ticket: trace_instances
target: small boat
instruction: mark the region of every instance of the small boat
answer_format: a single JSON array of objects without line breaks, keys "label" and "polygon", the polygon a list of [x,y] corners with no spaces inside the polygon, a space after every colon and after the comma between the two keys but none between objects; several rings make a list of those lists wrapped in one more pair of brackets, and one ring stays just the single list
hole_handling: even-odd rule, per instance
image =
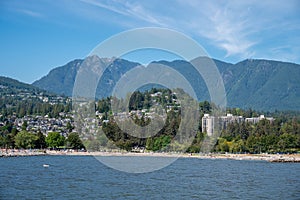
[{"label": "small boat", "polygon": [[50,166],[47,164],[43,164],[44,169],[45,168],[48,168]]}]

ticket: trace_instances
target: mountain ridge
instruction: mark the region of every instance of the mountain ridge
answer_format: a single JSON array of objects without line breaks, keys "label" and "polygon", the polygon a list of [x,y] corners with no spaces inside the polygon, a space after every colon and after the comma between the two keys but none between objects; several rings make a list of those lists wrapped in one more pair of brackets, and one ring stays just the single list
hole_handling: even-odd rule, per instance
[{"label": "mountain ridge", "polygon": [[[300,74],[300,65],[295,63],[262,59],[246,59],[235,64],[224,62],[220,60],[213,59],[223,79],[227,95],[228,107],[249,108],[267,110],[300,110],[300,90],[299,86]],[[36,81],[32,85],[36,86],[43,89],[60,94],[64,94],[68,96],[72,96],[72,90],[78,68],[84,59],[76,59],[60,67],[52,69],[47,75]],[[116,83],[119,78],[129,70],[141,64],[123,59],[116,59],[112,65],[104,73],[99,85],[105,86],[100,89],[98,88],[96,92],[96,97],[104,97],[111,95],[110,91]],[[196,89],[197,96],[200,96],[199,100],[209,100],[209,95],[205,83],[202,78],[195,75],[196,73],[195,69],[192,69],[191,64],[182,60],[175,60],[173,61],[155,61],[152,63],[159,63],[173,68],[183,75],[191,84]]]}]

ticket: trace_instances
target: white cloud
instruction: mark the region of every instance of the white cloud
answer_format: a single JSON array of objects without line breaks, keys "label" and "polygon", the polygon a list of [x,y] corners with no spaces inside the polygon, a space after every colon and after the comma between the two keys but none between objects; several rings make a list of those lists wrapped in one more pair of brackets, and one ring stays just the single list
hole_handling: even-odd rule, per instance
[{"label": "white cloud", "polygon": [[81,1],[90,5],[96,6],[103,9],[106,9],[112,12],[132,18],[136,20],[141,20],[148,23],[161,26],[168,26],[162,21],[167,19],[159,15],[158,17],[150,12],[149,10],[145,10],[145,8],[140,4],[136,2],[133,3],[129,1],[118,1],[114,0],[103,3],[103,1],[89,0],[81,0]]},{"label": "white cloud", "polygon": [[[291,19],[295,14],[300,12],[297,1],[291,0],[289,4],[283,0],[279,0],[275,2],[267,0],[262,2],[258,0],[244,1],[233,0],[229,1],[193,0],[184,0],[170,1],[166,0],[162,3],[160,0],[146,1],[137,1],[129,0],[125,1],[111,0],[112,1],[105,0],[101,1],[93,0],[80,0],[88,6],[93,6],[98,9],[103,9],[112,13],[111,18],[115,18],[113,22],[127,27],[156,26],[171,28],[184,32],[195,37],[204,38],[213,46],[224,51],[224,57],[248,58],[257,56],[262,51],[256,47],[263,48],[262,44],[271,42],[269,38],[273,36],[277,42],[277,36],[282,37],[283,31],[299,29],[300,25],[298,20]],[[100,19],[104,12],[87,12],[85,14],[94,16],[98,14]]]},{"label": "white cloud", "polygon": [[[123,11],[122,10],[121,8],[117,8],[111,5],[109,5],[106,1],[106,4],[100,1],[90,0],[81,0],[82,2],[92,5],[102,8],[109,10],[118,14],[127,15],[129,14]],[[113,2],[112,0],[111,2]]]},{"label": "white cloud", "polygon": [[[248,57],[254,54],[251,50],[251,48],[257,41],[250,40],[247,36],[248,31],[246,16],[236,17],[236,12],[242,13],[235,8],[233,9],[228,5],[224,4],[218,5],[210,1],[184,1],[174,2],[173,6],[177,9],[170,10],[172,9],[168,6],[160,7],[158,2],[153,2],[156,6],[157,10],[154,10],[146,6],[144,2],[120,1],[111,1],[107,2],[91,0],[81,0],[85,3],[99,7],[121,15],[146,22],[152,25],[174,28],[178,30],[184,30],[184,32],[191,34],[198,33],[198,36],[204,37],[210,40],[212,44],[226,51],[226,56],[239,55],[243,57]],[[169,15],[163,14],[165,13],[169,13]]]},{"label": "white cloud", "polygon": [[[232,0],[230,1],[215,1],[205,0],[201,1],[193,0],[188,1],[178,0],[178,4],[182,11],[180,17],[176,19],[176,25],[188,29],[191,34],[196,32],[199,36],[209,39],[210,43],[226,52],[225,57],[249,58],[254,56],[259,57],[263,48],[266,54],[269,50],[263,46],[270,46],[283,45],[278,43],[286,43],[295,42],[300,41],[288,31],[300,32],[300,25],[299,21],[300,17],[300,3],[292,0],[288,4],[285,0],[271,1],[267,0],[262,2],[257,0],[245,1]],[[290,50],[291,53],[296,51]]]},{"label": "white cloud", "polygon": [[247,57],[252,54],[249,49],[257,42],[251,40],[247,37],[249,33],[248,32],[248,26],[247,28],[248,21],[244,16],[240,16],[237,20],[237,17],[232,13],[236,11],[234,11],[222,8],[223,7],[215,7],[210,14],[206,16],[209,23],[206,30],[200,30],[201,35],[208,38],[212,40],[215,45],[226,50],[226,56],[239,55],[244,56],[242,57]]}]

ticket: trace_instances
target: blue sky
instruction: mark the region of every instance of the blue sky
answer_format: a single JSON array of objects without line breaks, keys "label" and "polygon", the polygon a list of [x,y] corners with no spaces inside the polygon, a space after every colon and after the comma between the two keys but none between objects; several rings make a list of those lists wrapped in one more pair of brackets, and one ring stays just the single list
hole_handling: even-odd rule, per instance
[{"label": "blue sky", "polygon": [[263,58],[300,63],[300,1],[284,0],[223,1],[211,0],[154,0],[148,1],[144,0],[134,1],[104,0],[62,0],[58,1],[46,0],[0,0],[0,20],[1,32],[0,43],[1,55],[0,75],[11,77],[30,84],[46,74],[55,67],[63,65],[76,58],[83,58],[102,41],[119,32],[134,28],[149,27],[161,27],[170,28],[181,32],[195,39],[207,52],[212,57],[225,61],[235,63],[247,58]]}]

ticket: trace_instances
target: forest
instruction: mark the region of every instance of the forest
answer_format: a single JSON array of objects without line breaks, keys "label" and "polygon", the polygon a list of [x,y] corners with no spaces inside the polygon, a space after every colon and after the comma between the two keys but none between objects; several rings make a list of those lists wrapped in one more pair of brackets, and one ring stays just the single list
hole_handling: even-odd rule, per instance
[{"label": "forest", "polygon": [[[144,110],[149,111],[154,104],[162,106],[167,111],[165,120],[161,129],[154,136],[143,138],[135,137],[122,131],[115,119],[115,115],[112,111],[111,106],[112,97],[99,100],[95,103],[95,110],[103,114],[98,129],[101,130],[97,136],[91,140],[81,137],[81,133],[70,133],[66,138],[55,132],[50,134],[46,137],[40,133],[31,133],[26,130],[26,124],[22,130],[17,130],[13,123],[8,120],[8,116],[15,115],[18,117],[22,117],[26,115],[49,115],[56,118],[60,112],[71,112],[71,103],[67,104],[51,104],[42,102],[22,101],[17,101],[12,98],[0,101],[1,116],[0,120],[4,125],[0,127],[0,147],[5,148],[56,148],[61,147],[82,149],[80,148],[86,148],[92,151],[107,150],[115,147],[129,151],[135,148],[139,148],[154,152],[171,151],[173,148],[175,139],[182,122],[182,114],[180,104],[175,93],[167,89],[154,89],[142,92],[139,91],[135,92],[130,96],[129,103],[129,111]],[[245,117],[256,117],[262,114],[273,117],[275,121],[261,120],[257,123],[244,122],[238,123],[237,122],[231,123],[219,135],[212,151],[224,153],[226,152],[235,153],[300,153],[300,112],[294,111],[259,112],[251,109],[228,108],[227,113],[238,115]],[[195,135],[188,147],[176,143],[176,150],[192,153],[200,152],[204,139],[208,135],[204,132],[201,132],[201,119],[205,113],[211,113],[215,106],[214,104],[207,101],[198,103],[200,121]],[[143,111],[142,116],[132,115],[130,117],[136,125],[144,127],[152,121]],[[14,105],[9,107],[4,105]]]},{"label": "forest", "polygon": [[[224,153],[226,152],[235,153],[295,153],[300,152],[300,112],[296,111],[259,112],[251,109],[244,110],[239,108],[227,108],[227,113],[245,117],[257,117],[261,114],[275,118],[272,122],[266,119],[261,120],[257,123],[243,122],[239,123],[235,122],[228,125],[226,129],[222,130],[212,151]],[[147,138],[136,138],[122,131],[114,120],[112,115],[108,123],[103,124],[103,131],[107,137],[99,137],[99,140],[92,141],[92,144],[89,144],[92,149],[99,150],[107,145],[107,138],[120,148],[130,151],[134,147],[142,147],[149,151],[160,151],[171,150],[167,148],[172,142],[177,133],[181,120],[180,113],[180,108],[175,106],[172,110],[167,113],[167,118],[164,126],[155,136]],[[151,94],[160,92],[163,94],[154,101],[159,102],[165,107],[171,104],[174,105],[168,96],[172,95],[171,91],[163,89],[153,89],[144,93],[136,92],[130,98],[129,108],[133,110],[144,109],[148,109],[151,105]],[[185,151],[191,153],[195,153],[200,152],[206,133],[201,132],[202,128],[200,122],[198,130],[190,146]],[[205,113],[211,113],[215,105],[207,101],[199,102],[199,114],[201,119]],[[110,99],[98,101],[97,110],[105,113],[109,113],[110,109],[109,105]],[[142,116],[141,118],[134,118],[136,124],[143,126],[150,122]],[[109,117],[109,114],[104,115]]]}]

